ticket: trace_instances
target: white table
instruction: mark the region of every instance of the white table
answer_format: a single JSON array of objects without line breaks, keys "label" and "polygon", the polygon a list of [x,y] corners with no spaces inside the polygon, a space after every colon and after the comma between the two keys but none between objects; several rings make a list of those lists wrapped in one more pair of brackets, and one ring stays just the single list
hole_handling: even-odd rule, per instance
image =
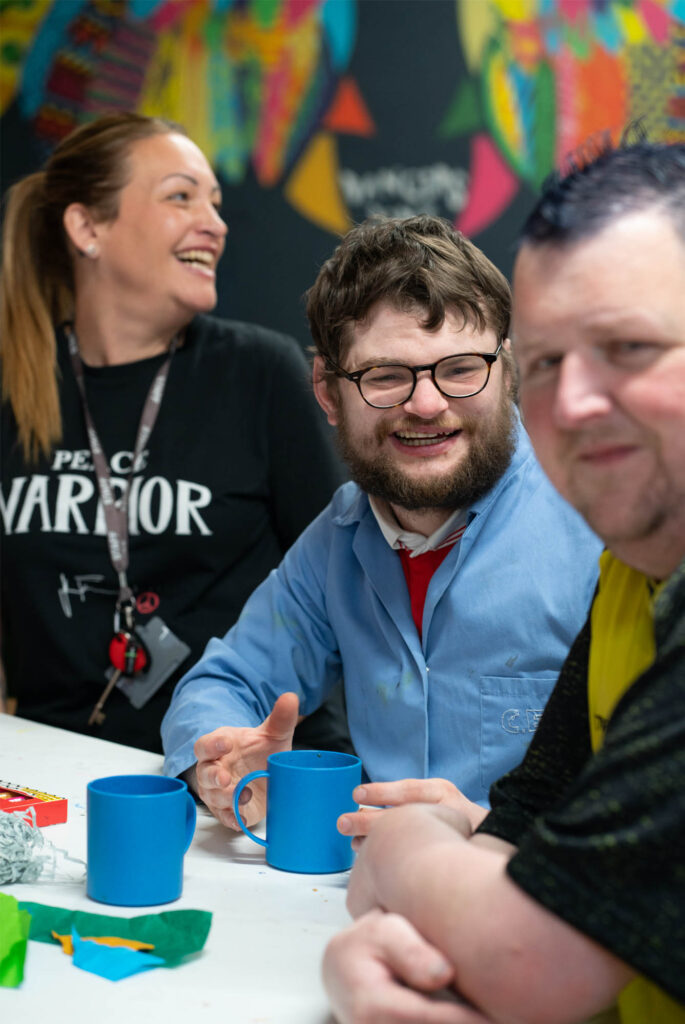
[{"label": "white table", "polygon": [[[76,968],[58,946],[29,940],[23,984],[17,989],[0,988],[0,1022],[9,1024],[101,1024],[112,1021],[121,1024],[193,1024],[204,1021],[220,1024],[332,1024],[320,976],[321,957],[327,941],[350,920],[344,905],[348,873],[315,876],[284,873],[265,865],[263,848],[225,829],[203,808],[199,808],[196,835],[185,859],[184,890],[181,899],[158,909],[196,908],[213,912],[212,926],[202,954],[176,968],[158,968],[114,983]],[[69,798],[67,823],[44,827],[44,835],[75,858],[86,859],[86,783],[91,779],[112,774],[161,773],[161,756],[0,714],[0,779]],[[85,897],[85,878],[78,881],[41,881],[3,886],[3,891],[22,901],[32,901],[72,909],[130,917],[149,912],[148,908],[115,908],[96,903]]]}]

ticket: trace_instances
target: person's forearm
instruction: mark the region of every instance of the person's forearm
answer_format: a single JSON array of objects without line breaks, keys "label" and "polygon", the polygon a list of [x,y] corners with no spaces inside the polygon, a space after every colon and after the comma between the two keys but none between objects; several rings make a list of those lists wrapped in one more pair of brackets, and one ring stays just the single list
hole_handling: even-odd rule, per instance
[{"label": "person's forearm", "polygon": [[221,726],[238,726],[255,727],[261,720],[240,697],[237,686],[233,687],[216,674],[203,676],[198,672],[205,659],[201,659],[179,683],[161,725],[161,733],[165,759],[164,772],[169,775],[178,776],[193,768],[195,763],[194,744],[202,736]]},{"label": "person's forearm", "polygon": [[468,827],[455,828],[447,815],[436,812],[435,808],[415,805],[393,811],[378,829],[366,840],[368,847],[364,852],[373,896],[378,906],[405,916],[428,938],[430,931],[436,939],[443,929],[448,937],[460,925],[448,914],[440,911],[454,902],[465,910],[464,899],[479,901],[473,889],[482,875],[487,881],[496,873],[501,875],[509,857],[509,850],[487,850],[480,848],[470,839]]},{"label": "person's forearm", "polygon": [[501,1024],[525,1021],[529,1024],[565,1024],[582,1019],[609,1004],[632,973],[612,956],[531,899],[511,881],[506,873],[510,850],[487,848],[459,833],[431,808],[409,807],[392,813],[369,838],[361,859],[366,888],[365,900],[375,899],[377,906],[403,915],[454,964],[457,987],[479,1010]]}]

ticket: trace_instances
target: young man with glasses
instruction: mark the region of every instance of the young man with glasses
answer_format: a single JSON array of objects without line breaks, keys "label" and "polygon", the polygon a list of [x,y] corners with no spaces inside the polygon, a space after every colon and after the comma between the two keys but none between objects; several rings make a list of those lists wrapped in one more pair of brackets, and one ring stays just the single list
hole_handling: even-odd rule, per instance
[{"label": "young man with glasses", "polygon": [[[353,476],[247,603],[238,624],[222,639],[211,640],[203,657],[179,684],[162,729],[168,773],[189,772],[190,782],[218,819],[236,828],[231,803],[234,784],[245,772],[263,767],[270,752],[289,748],[298,714],[315,710],[338,679],[344,679],[351,736],[369,779],[381,788],[358,798],[368,803],[392,803],[391,780],[414,778],[412,796],[432,801],[454,798],[457,786],[472,801],[486,801],[489,784],[522,757],[571,641],[584,618],[596,582],[598,541],[549,485],[533,455],[515,407],[516,377],[507,336],[511,298],[506,280],[476,247],[438,217],[364,223],[347,234],[309,291],[307,310],[315,346],[314,388]],[[241,811],[249,825],[264,813],[264,788],[254,784]]]},{"label": "young man with glasses", "polygon": [[[348,908],[358,920],[331,943],[325,961],[325,977],[339,1024],[375,1021],[432,1024],[569,1024],[588,1020],[629,1024],[685,1024],[685,145],[641,142],[614,148],[594,142],[549,181],[525,226],[514,270],[513,341],[520,369],[521,407],[541,463],[553,482],[604,540],[599,583],[586,623],[574,643],[523,763],[493,785],[491,813],[474,809],[470,816],[446,807],[406,806],[379,815],[358,856],[348,890]],[[456,989],[469,1003],[459,1005],[443,991],[434,1000],[427,993],[447,985]]]}]

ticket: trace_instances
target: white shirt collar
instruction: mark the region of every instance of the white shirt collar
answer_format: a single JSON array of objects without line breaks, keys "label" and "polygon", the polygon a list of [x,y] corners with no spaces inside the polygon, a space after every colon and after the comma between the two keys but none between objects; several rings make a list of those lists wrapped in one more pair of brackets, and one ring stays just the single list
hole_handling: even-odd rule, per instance
[{"label": "white shirt collar", "polygon": [[467,510],[459,509],[454,511],[447,520],[428,537],[420,533],[404,530],[399,523],[389,503],[384,499],[369,495],[369,502],[381,532],[392,549],[397,550],[404,548],[410,550],[412,558],[429,551],[453,544],[460,538],[466,526]]}]

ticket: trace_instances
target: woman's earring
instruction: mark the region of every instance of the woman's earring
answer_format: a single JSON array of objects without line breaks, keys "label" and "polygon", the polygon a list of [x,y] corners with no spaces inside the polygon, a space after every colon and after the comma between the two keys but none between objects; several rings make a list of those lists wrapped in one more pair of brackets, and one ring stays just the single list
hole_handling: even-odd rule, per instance
[{"label": "woman's earring", "polygon": [[91,258],[95,258],[98,254],[98,246],[94,243],[90,243],[86,248],[86,255]]}]

